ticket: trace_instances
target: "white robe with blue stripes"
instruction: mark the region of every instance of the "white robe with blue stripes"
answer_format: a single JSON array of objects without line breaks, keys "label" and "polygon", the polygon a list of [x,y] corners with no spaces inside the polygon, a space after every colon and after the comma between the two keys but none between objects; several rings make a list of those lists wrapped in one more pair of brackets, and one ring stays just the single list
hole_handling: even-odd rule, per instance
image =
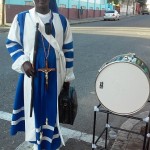
[{"label": "white robe with blue stripes", "polygon": [[[55,150],[60,147],[61,143],[64,145],[64,143],[60,129],[59,123],[58,108],[58,96],[63,85],[64,81],[70,81],[74,79],[73,66],[74,53],[73,48],[72,34],[70,28],[68,21],[65,17],[57,13],[53,13],[52,28],[52,34],[48,36],[45,32],[45,28],[43,23],[38,16],[34,7],[33,9],[17,14],[14,19],[10,29],[6,43],[6,46],[13,60],[12,69],[18,72],[20,75],[18,82],[14,104],[14,108],[12,117],[11,130],[11,134],[14,135],[19,131],[25,131],[25,140],[38,144],[38,149]],[[49,86],[48,90],[45,90],[45,78],[44,73],[36,71],[34,90],[34,108],[32,117],[30,117],[30,113],[31,91],[32,90],[31,83],[31,79],[26,76],[22,67],[22,64],[26,61],[30,61],[32,64],[33,58],[34,45],[35,37],[36,23],[39,23],[38,45],[36,61],[36,70],[45,67],[44,55],[44,51],[42,41],[42,35],[44,38],[44,45],[47,50],[50,43],[50,51],[48,59],[48,64],[50,68],[54,68],[57,70],[49,73]],[[48,123],[46,123],[46,118],[48,118]]]}]

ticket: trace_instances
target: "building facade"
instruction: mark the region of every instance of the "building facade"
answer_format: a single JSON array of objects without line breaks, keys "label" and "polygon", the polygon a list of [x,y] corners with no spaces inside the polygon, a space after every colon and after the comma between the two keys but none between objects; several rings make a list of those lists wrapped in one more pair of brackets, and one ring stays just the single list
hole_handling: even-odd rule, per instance
[{"label": "building facade", "polygon": [[[69,19],[78,19],[91,18],[103,16],[105,10],[109,9],[113,9],[113,5],[111,4],[107,4],[107,0],[56,0],[59,8],[59,12],[65,16]],[[7,23],[11,23],[15,15],[16,14],[22,11],[28,10],[29,9],[33,7],[33,3],[32,0],[5,0],[5,6],[6,18],[5,22]]]}]

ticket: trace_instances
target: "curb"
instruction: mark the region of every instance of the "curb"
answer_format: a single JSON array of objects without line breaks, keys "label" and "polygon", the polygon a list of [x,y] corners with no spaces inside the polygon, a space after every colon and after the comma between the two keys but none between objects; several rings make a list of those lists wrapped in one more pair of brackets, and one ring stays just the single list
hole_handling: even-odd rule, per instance
[{"label": "curb", "polygon": [[70,24],[70,25],[75,24],[80,24],[84,23],[95,22],[102,21],[103,17],[99,17],[97,18],[89,18],[85,19],[73,20],[69,20]]},{"label": "curb", "polygon": [[[78,24],[87,23],[94,22],[103,21],[103,17],[99,17],[95,18],[89,18],[83,19],[73,20],[69,20],[70,24],[71,25]],[[0,33],[5,32],[7,32],[9,29],[11,25],[10,23],[8,24],[5,25],[7,26],[1,26],[0,24]],[[128,16],[122,15],[121,18],[130,17],[136,16],[134,15],[130,15]]]},{"label": "curb", "polygon": [[[129,132],[118,131],[118,133],[117,138],[116,138],[114,143],[111,148],[111,150],[121,150],[119,149],[126,150],[124,149],[130,150],[128,149],[132,150],[134,149],[138,150],[141,150],[141,146],[143,146],[143,139],[144,139],[142,135],[137,135],[131,136]],[[145,123],[138,120],[132,119],[128,119],[127,121],[122,124],[120,128],[127,130],[131,130],[130,131],[134,129],[137,130],[134,132],[140,131],[141,125],[142,127]],[[135,117],[144,118],[148,116],[149,111],[144,111],[146,112],[143,112],[137,115],[135,115]]]}]

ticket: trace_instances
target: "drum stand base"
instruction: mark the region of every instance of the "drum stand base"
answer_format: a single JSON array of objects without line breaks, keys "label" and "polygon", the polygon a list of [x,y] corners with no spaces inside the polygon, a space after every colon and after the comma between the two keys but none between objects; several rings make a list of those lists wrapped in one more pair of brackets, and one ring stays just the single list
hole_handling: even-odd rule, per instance
[{"label": "drum stand base", "polygon": [[[143,147],[143,149],[141,150],[149,150],[150,138],[150,112],[149,113],[148,117],[144,118],[145,119],[132,116],[126,115],[118,115],[111,112],[107,110],[101,109],[100,108],[101,104],[98,104],[100,105],[94,107],[94,115],[93,130],[93,137],[92,146],[92,150],[96,149],[97,147],[96,145],[97,143],[104,133],[105,133],[105,147],[103,148],[101,148],[107,150],[107,146],[108,134],[108,130],[111,128],[118,130],[119,130],[131,133],[140,135],[144,136]],[[114,127],[110,125],[109,124],[109,115],[111,114],[119,116],[133,119],[142,121],[146,123],[145,127],[145,131],[144,135],[140,133],[129,130],[124,129],[116,127]],[[104,129],[96,140],[95,139],[96,120],[96,113],[98,112],[105,113],[107,114],[106,121],[106,125]]]}]

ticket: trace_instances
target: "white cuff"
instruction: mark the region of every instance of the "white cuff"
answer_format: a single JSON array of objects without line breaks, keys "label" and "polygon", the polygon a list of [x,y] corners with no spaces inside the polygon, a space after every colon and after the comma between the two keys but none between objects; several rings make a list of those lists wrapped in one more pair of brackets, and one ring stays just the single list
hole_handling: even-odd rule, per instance
[{"label": "white cuff", "polygon": [[24,71],[22,67],[23,63],[30,60],[28,56],[24,55],[21,55],[12,65],[12,69],[18,72],[19,73],[24,73]]},{"label": "white cuff", "polygon": [[66,75],[65,82],[68,82],[74,80],[75,78],[73,71],[73,68],[68,68],[66,71]]}]

